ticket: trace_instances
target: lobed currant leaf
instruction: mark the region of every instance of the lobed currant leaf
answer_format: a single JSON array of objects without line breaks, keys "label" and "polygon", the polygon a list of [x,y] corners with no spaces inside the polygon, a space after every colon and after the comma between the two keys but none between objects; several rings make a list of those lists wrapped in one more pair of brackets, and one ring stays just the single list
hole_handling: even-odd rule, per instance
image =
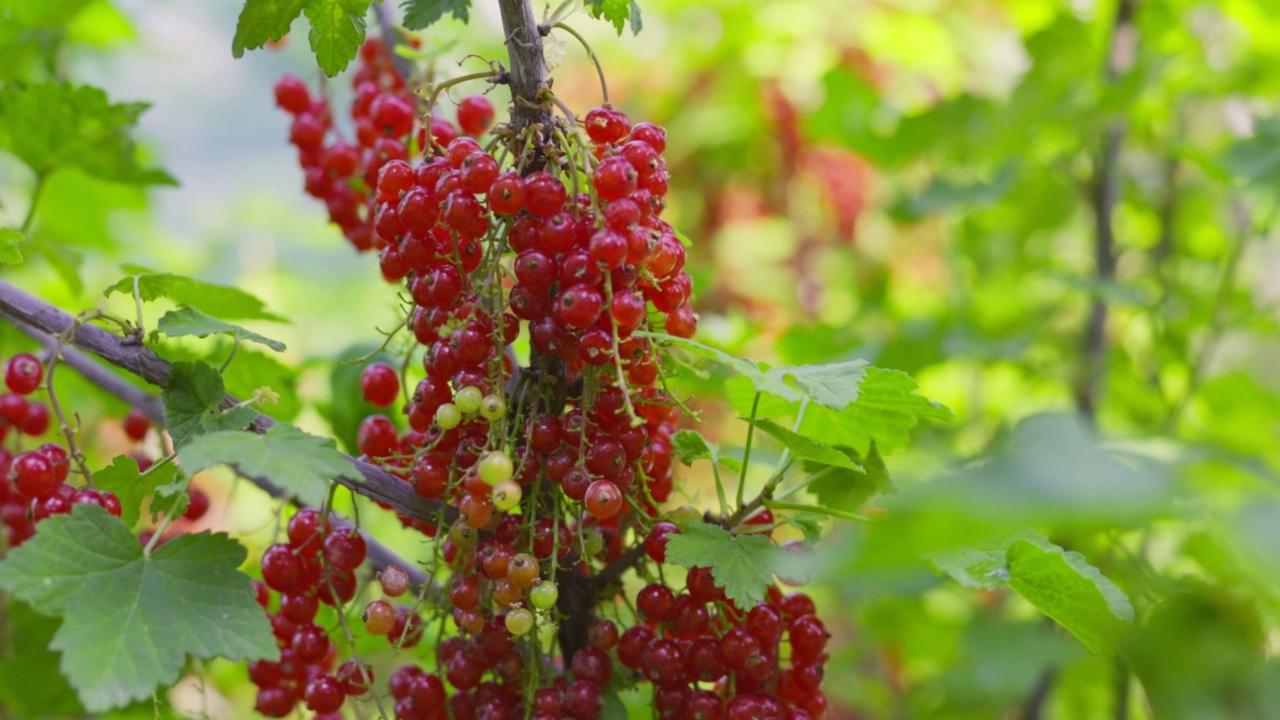
[{"label": "lobed currant leaf", "polygon": [[772,584],[775,571],[785,559],[784,552],[767,537],[754,534],[735,535],[720,527],[702,522],[680,523],[681,533],[669,535],[665,556],[667,562],[689,568],[710,566],[715,584],[725,590],[726,596],[742,608],[750,608],[762,600],[768,587]]},{"label": "lobed currant leaf", "polygon": [[672,452],[686,465],[690,465],[694,462],[703,459],[722,464],[734,469],[741,469],[741,464],[738,459],[721,455],[719,445],[706,440],[700,433],[690,430],[679,430],[672,437]]},{"label": "lobed currant leaf", "polygon": [[847,453],[858,466],[852,469],[814,462],[806,462],[804,468],[811,473],[822,472],[821,476],[813,481],[808,488],[822,506],[853,512],[873,495],[889,492],[892,488],[892,480],[873,440],[869,451],[864,458],[851,449],[833,448],[838,452]]},{"label": "lobed currant leaf", "polygon": [[115,293],[133,294],[136,279],[139,297],[146,303],[161,298],[168,298],[176,303],[196,306],[225,319],[257,319],[286,322],[283,318],[266,311],[264,303],[253,295],[237,288],[218,285],[171,273],[154,272],[141,266],[127,264],[122,267],[128,275],[110,286],[104,292],[105,296]]},{"label": "lobed currant leaf", "polygon": [[633,34],[638,33],[642,25],[639,8],[634,0],[586,0],[586,5],[591,15],[596,18],[603,18],[612,24],[620,36],[629,20]]},{"label": "lobed currant leaf", "polygon": [[155,463],[144,472],[140,471],[137,461],[130,456],[121,455],[114,458],[111,465],[95,472],[93,476],[96,486],[101,489],[111,491],[119,498],[121,505],[121,519],[127,527],[134,528],[140,516],[142,503],[148,498],[155,496],[158,488],[173,482],[180,474],[179,468],[172,462]]},{"label": "lobed currant leaf", "polygon": [[365,40],[365,15],[369,6],[369,0],[306,0],[303,12],[310,23],[309,43],[321,68],[328,76],[333,77],[343,70],[355,57],[360,46]]},{"label": "lobed currant leaf", "polygon": [[234,57],[239,58],[243,56],[245,50],[253,50],[263,47],[270,41],[278,41],[288,33],[293,22],[301,13],[306,0],[247,0],[240,14],[232,42],[232,52]]},{"label": "lobed currant leaf", "polygon": [[406,0],[401,4],[404,12],[404,26],[410,30],[418,30],[425,29],[439,20],[448,12],[454,18],[464,23],[469,23],[471,0]]},{"label": "lobed currant leaf", "polygon": [[215,369],[206,362],[173,362],[168,385],[161,395],[165,408],[165,424],[176,448],[182,448],[191,438],[204,432],[204,422],[207,417],[216,413],[225,395],[225,388],[221,377]]},{"label": "lobed currant leaf", "polygon": [[331,478],[342,476],[357,480],[361,477],[336,448],[333,441],[308,434],[288,423],[281,422],[275,424],[263,435],[234,431],[215,432],[198,437],[179,450],[179,459],[184,470],[192,474],[219,464],[232,465],[243,475],[269,478],[289,494],[306,504],[318,507],[324,503]]},{"label": "lobed currant leaf", "polygon": [[48,518],[33,539],[11,551],[0,565],[0,587],[47,615],[63,617],[62,625],[53,637],[50,648],[62,652],[61,668],[87,710],[97,713],[151,696],[159,686],[172,684],[177,679],[189,655],[206,659],[221,656],[236,661],[279,658],[266,616],[255,602],[249,578],[236,568],[248,557],[244,547],[222,534],[185,534],[169,540],[148,556],[127,526],[98,506],[78,504],[71,513]]},{"label": "lobed currant leaf", "polygon": [[1106,655],[1113,654],[1134,621],[1134,608],[1126,594],[1079,553],[1065,550],[1034,531],[1025,531],[1008,538],[999,550],[987,551],[967,546],[950,551],[934,553],[928,557],[936,568],[968,587],[989,589],[1008,587],[1070,632],[1094,654]]},{"label": "lobed currant leaf", "polygon": [[97,88],[66,83],[46,82],[8,86],[0,100],[0,146],[10,151],[39,176],[47,176],[58,169],[75,167],[94,177],[114,182],[141,185],[177,185],[176,181],[162,170],[144,168],[137,162],[134,142],[130,134],[139,117],[150,105],[143,103],[111,103],[105,92]]},{"label": "lobed currant leaf", "polygon": [[222,321],[207,314],[192,306],[183,304],[179,309],[168,312],[159,319],[156,330],[169,337],[195,336],[204,337],[215,334],[229,334],[240,340],[247,340],[264,345],[278,352],[284,351],[286,346],[282,342],[269,338],[236,325]]}]

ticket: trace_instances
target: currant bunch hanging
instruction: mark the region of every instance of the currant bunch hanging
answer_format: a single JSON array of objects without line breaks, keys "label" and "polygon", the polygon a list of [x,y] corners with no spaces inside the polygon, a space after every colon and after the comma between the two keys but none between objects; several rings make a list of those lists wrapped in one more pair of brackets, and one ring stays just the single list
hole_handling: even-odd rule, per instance
[{"label": "currant bunch hanging", "polygon": [[[495,124],[496,111],[484,94],[465,97],[457,106],[457,127],[434,116],[439,108],[416,104],[382,43],[371,40],[361,51],[352,106],[356,142],[344,143],[331,122],[329,103],[289,76],[276,85],[277,104],[295,116],[290,140],[298,147],[309,193],[325,201],[332,219],[359,250],[377,250],[381,275],[412,301],[401,326],[413,336],[399,369],[380,361],[366,365],[359,381],[365,400],[387,411],[364,419],[356,437],[360,452],[457,515],[451,522],[400,519],[436,542],[429,581],[414,589],[401,568],[386,568],[380,577],[381,597],[363,606],[364,630],[405,650],[417,644],[421,625],[446,620],[456,633],[438,638],[429,670],[411,659],[388,677],[389,704],[397,718],[597,718],[607,687],[645,683],[654,688],[654,706],[662,718],[800,720],[822,716],[826,633],[807,596],[774,591],[755,607],[739,607],[726,598],[705,567],[690,571],[683,587],[655,581],[638,592],[630,618],[611,590],[583,584],[638,544],[654,567],[664,563],[667,538],[680,529],[672,520],[698,520],[694,509],[663,510],[673,490],[671,455],[679,414],[663,386],[661,360],[650,334],[692,337],[697,325],[683,242],[662,218],[669,184],[663,128],[636,122],[607,104],[547,129]],[[289,542],[271,546],[263,558],[263,595],[285,657],[251,667],[261,713],[281,717],[302,701],[319,714],[336,713],[345,697],[381,692],[367,666],[354,657],[335,674],[335,645],[315,638],[319,603],[340,606],[355,597],[356,554],[329,557],[329,542],[354,543],[355,531],[321,528],[320,517],[303,511],[289,523]],[[547,630],[582,623],[586,642],[557,654]],[[579,592],[587,586],[596,606],[572,610],[589,616],[572,618],[560,591]],[[526,340],[531,355],[521,367],[512,348]],[[769,525],[767,509],[746,522]]]}]

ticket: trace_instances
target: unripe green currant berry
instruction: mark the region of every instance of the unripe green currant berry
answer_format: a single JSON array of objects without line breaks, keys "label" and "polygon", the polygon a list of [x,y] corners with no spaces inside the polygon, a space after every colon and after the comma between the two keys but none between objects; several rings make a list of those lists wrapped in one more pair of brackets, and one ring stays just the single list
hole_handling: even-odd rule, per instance
[{"label": "unripe green currant berry", "polygon": [[522,498],[522,489],[519,484],[511,480],[506,480],[495,485],[491,493],[491,499],[495,508],[500,511],[505,512],[517,506]]},{"label": "unripe green currant berry", "polygon": [[462,422],[462,412],[457,405],[450,403],[446,403],[438,407],[435,417],[436,422],[440,428],[447,431],[457,427]]},{"label": "unripe green currant berry", "polygon": [[477,531],[468,525],[465,520],[460,518],[451,527],[449,533],[450,538],[459,549],[466,549],[472,547],[476,541],[477,537]]},{"label": "unripe green currant berry", "polygon": [[490,421],[500,420],[506,414],[506,406],[502,396],[495,394],[491,394],[483,398],[480,408],[480,415]]},{"label": "unripe green currant berry", "polygon": [[472,414],[479,410],[484,396],[482,394],[479,388],[473,386],[469,386],[461,389],[456,392],[454,398],[454,405],[465,414]]},{"label": "unripe green currant berry", "polygon": [[702,513],[690,505],[684,505],[677,508],[670,513],[670,520],[675,523],[690,522],[699,522],[702,518]]},{"label": "unripe green currant berry", "polygon": [[553,582],[547,581],[543,581],[533,587],[530,591],[530,601],[533,606],[540,610],[548,610],[555,606],[558,599],[558,588]]},{"label": "unripe green currant berry", "polygon": [[595,556],[603,550],[604,542],[603,535],[597,530],[593,528],[586,528],[581,531],[584,550],[588,556]]},{"label": "unripe green currant berry", "polygon": [[478,473],[480,477],[486,484],[493,486],[511,479],[514,472],[514,467],[511,458],[504,451],[490,451],[481,458],[478,464]]},{"label": "unripe green currant berry", "polygon": [[532,629],[534,621],[533,615],[529,610],[522,608],[518,608],[507,613],[505,620],[506,629],[514,636],[521,636],[528,633]]}]

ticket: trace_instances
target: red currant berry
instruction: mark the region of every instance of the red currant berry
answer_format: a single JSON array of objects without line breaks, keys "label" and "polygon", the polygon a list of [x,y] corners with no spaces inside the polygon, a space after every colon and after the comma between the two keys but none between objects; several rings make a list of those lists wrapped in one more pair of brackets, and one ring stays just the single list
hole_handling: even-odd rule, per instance
[{"label": "red currant berry", "polygon": [[43,367],[39,360],[33,355],[26,353],[22,353],[12,357],[5,365],[5,383],[9,390],[19,395],[27,395],[33,392],[38,388],[43,377]]},{"label": "red currant berry", "polygon": [[150,424],[148,417],[138,408],[133,408],[126,416],[123,421],[123,428],[126,436],[135,441],[140,441],[144,439],[149,428]]},{"label": "red currant berry", "polygon": [[458,125],[466,135],[478,136],[484,133],[493,123],[495,112],[493,105],[484,95],[473,95],[463,99],[458,105],[457,114]]}]

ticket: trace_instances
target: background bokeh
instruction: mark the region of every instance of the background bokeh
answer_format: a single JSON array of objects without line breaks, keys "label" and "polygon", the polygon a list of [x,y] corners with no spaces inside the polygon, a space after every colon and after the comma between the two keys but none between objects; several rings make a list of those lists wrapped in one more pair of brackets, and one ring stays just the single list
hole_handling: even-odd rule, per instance
[{"label": "background bokeh", "polygon": [[[1266,0],[1134,1],[1132,21],[1116,22],[1127,6],[1102,0],[772,0],[707,2],[643,0],[644,32],[621,36],[581,13],[572,18],[603,60],[614,101],[632,116],[667,127],[672,188],[668,220],[695,242],[690,258],[702,342],[769,362],[809,363],[858,358],[911,374],[925,396],[951,407],[954,422],[920,425],[886,458],[899,494],[864,510],[884,520],[866,529],[829,524],[811,587],[835,636],[827,684],[836,718],[1280,718],[1280,670],[1275,661],[1280,603],[1280,336],[1277,332],[1280,263],[1273,232],[1280,177],[1280,13]],[[309,196],[270,87],[284,71],[320,80],[299,28],[281,48],[231,57],[237,3],[168,0],[95,0],[61,30],[67,40],[56,60],[7,56],[0,77],[46,72],[105,88],[113,99],[152,102],[139,127],[145,154],[182,185],[147,191],[60,172],[41,199],[39,258],[3,276],[67,309],[91,307],[128,262],[249,289],[291,323],[268,329],[290,345],[284,360],[307,369],[274,414],[326,432],[345,384],[331,381],[336,364],[394,322],[395,295],[379,278],[374,257],[356,255]],[[1029,526],[1081,554],[1128,593],[1140,618],[1119,657],[1096,657],[1010,592],[970,589],[931,568],[920,557]],[[441,76],[464,73],[463,55],[503,58],[495,3],[479,0],[470,26],[444,20],[422,36]],[[740,446],[751,395],[725,376],[681,377],[677,389],[702,413],[704,435]],[[261,542],[270,537],[274,507],[226,478],[209,477],[219,510],[208,521]],[[252,699],[241,671],[214,663],[204,692],[176,693],[172,702],[197,714],[240,717]],[[578,46],[552,35],[556,95],[583,110],[600,101],[596,74]],[[5,155],[0,163],[3,225],[21,222],[32,178]],[[249,354],[239,392],[288,376],[273,359]],[[1095,256],[1101,216],[1115,236],[1116,273],[1099,275]],[[1086,317],[1095,302],[1109,310],[1100,345],[1086,343]],[[708,477],[688,468],[681,502],[708,498]],[[387,521],[384,532],[406,554],[415,550]],[[96,441],[110,455],[109,426]]]}]

